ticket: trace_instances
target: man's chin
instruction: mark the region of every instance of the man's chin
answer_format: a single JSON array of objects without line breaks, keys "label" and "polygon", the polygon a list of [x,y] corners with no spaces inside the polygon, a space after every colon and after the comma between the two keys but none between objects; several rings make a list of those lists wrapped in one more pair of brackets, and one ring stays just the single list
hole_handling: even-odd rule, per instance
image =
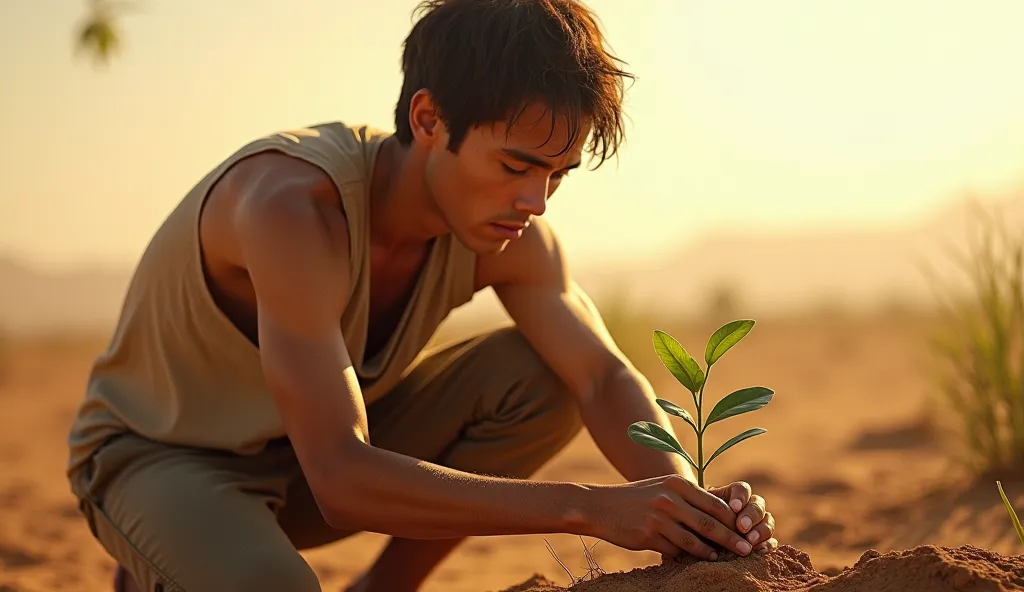
[{"label": "man's chin", "polygon": [[498,254],[504,251],[512,240],[506,238],[496,237],[485,231],[483,232],[457,232],[453,233],[458,240],[467,248],[476,254],[481,256]]},{"label": "man's chin", "polygon": [[507,239],[504,239],[499,241],[476,241],[476,243],[471,245],[467,245],[467,247],[479,256],[499,254],[503,252],[511,241]]}]

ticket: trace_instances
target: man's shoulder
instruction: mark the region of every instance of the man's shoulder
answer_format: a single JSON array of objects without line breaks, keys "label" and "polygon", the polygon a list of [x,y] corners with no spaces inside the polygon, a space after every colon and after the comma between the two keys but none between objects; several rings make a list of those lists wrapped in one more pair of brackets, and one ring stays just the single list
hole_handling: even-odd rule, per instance
[{"label": "man's shoulder", "polygon": [[362,153],[370,146],[393,134],[367,124],[349,124],[339,120],[333,120],[314,124],[300,128],[281,129],[265,137],[289,142],[296,145],[309,144],[328,144],[351,154]]},{"label": "man's shoulder", "polygon": [[[207,257],[215,260],[219,251],[233,265],[245,268],[245,239],[273,242],[283,235],[315,232],[334,217],[344,215],[338,207],[339,190],[329,174],[321,167],[305,158],[294,158],[278,150],[261,150],[233,164],[210,190],[200,216],[200,239]],[[341,224],[329,223],[330,233],[338,241],[347,242],[347,229]]]},{"label": "man's shoulder", "polygon": [[519,238],[509,243],[502,252],[478,257],[476,267],[477,289],[503,284],[531,283],[540,279],[559,276],[564,272],[565,262],[562,246],[556,231],[549,222],[541,218],[535,218]]},{"label": "man's shoulder", "polygon": [[283,128],[255,139],[242,146],[235,155],[236,159],[253,153],[271,150],[312,163],[327,172],[339,185],[348,183],[365,181],[380,143],[392,134],[369,125],[353,125],[340,121],[327,121],[299,128]]},{"label": "man's shoulder", "polygon": [[510,242],[502,254],[506,260],[516,260],[526,264],[541,263],[560,258],[562,251],[560,238],[554,226],[547,220],[540,217],[534,217],[517,240]]}]

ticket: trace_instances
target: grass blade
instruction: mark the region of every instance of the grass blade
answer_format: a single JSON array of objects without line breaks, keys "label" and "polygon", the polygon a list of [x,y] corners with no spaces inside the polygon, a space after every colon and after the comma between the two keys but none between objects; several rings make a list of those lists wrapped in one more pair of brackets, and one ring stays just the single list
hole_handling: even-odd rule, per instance
[{"label": "grass blade", "polygon": [[555,560],[562,568],[568,575],[570,579],[570,587],[578,582],[574,575],[565,564],[559,557],[549,542],[545,537],[544,541],[547,548],[549,552]]},{"label": "grass blade", "polygon": [[1003,489],[1000,481],[996,481],[998,490],[1004,504],[1009,514],[1012,523],[1020,541],[1024,546],[1024,528],[1021,523],[1014,510]]}]

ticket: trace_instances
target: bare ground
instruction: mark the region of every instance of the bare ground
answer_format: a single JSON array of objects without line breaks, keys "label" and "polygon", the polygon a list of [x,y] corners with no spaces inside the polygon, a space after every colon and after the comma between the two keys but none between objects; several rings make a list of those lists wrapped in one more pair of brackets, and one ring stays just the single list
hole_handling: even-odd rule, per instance
[{"label": "bare ground", "polygon": [[[761,561],[780,561],[795,568],[806,558],[813,592],[848,592],[842,571],[865,557],[861,571],[893,559],[874,555],[924,546],[902,560],[915,565],[936,561],[962,575],[979,553],[997,553],[1008,557],[982,559],[1020,576],[1020,548],[993,482],[998,477],[1017,508],[1024,508],[1024,477],[998,474],[974,481],[963,480],[952,468],[944,451],[951,443],[930,422],[926,411],[931,390],[924,336],[917,320],[877,319],[865,323],[805,321],[763,322],[717,366],[707,396],[717,398],[735,388],[762,383],[778,393],[767,409],[729,420],[708,431],[713,445],[754,424],[769,429],[768,434],[743,443],[716,461],[709,478],[713,484],[745,479],[766,499],[778,522],[778,540],[788,547]],[[75,509],[63,475],[66,429],[81,393],[89,363],[103,343],[12,345],[7,351],[6,371],[0,375],[0,469],[0,592],[55,590],[97,591],[110,589],[113,564],[94,540]],[[569,578],[546,548],[546,539],[577,579],[588,571],[582,542],[576,536],[558,535],[470,539],[430,579],[424,591],[475,592],[502,590],[542,574],[551,590],[569,583]],[[364,534],[306,554],[327,590],[337,590],[366,566],[385,542],[383,536]],[[539,473],[538,478],[607,483],[621,480],[585,433]],[[592,553],[605,572],[622,572],[655,566],[661,561],[654,553],[636,553],[598,542]],[[641,348],[635,359],[659,388],[659,395],[688,407],[688,396],[659,365],[652,351]],[[700,351],[712,326],[671,331],[690,351]],[[709,565],[687,567],[688,581]],[[680,584],[671,590],[718,590]],[[604,590],[594,583],[577,587],[586,592]],[[622,586],[616,590],[652,590],[661,588]],[[752,588],[748,590],[803,590],[803,588]]]}]

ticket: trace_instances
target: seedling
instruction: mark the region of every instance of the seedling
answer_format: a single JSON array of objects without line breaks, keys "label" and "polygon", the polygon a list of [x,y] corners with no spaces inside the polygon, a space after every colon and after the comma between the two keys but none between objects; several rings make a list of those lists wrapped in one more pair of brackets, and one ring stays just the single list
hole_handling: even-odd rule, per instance
[{"label": "seedling", "polygon": [[1000,481],[996,481],[998,490],[1004,504],[1009,514],[1011,521],[1018,536],[1022,544],[1024,544],[1024,527],[1021,523],[1014,510],[1003,489]]},{"label": "seedling", "polygon": [[706,370],[702,370],[700,366],[675,339],[663,331],[655,330],[653,336],[654,348],[664,364],[677,380],[691,393],[696,409],[696,421],[687,410],[667,400],[656,399],[659,406],[669,414],[683,419],[695,432],[697,439],[697,461],[692,457],[670,433],[656,423],[643,421],[634,423],[628,427],[628,434],[633,441],[652,449],[679,454],[697,471],[698,485],[703,488],[706,470],[712,461],[728,449],[743,441],[767,432],[759,427],[749,429],[731,438],[723,444],[705,461],[704,452],[704,434],[709,426],[731,417],[759,409],[767,405],[774,395],[773,390],[760,386],[748,387],[736,391],[721,399],[705,418],[703,414],[705,386],[712,367],[730,349],[749,333],[755,324],[754,320],[737,320],[726,324],[716,330],[707,343],[705,353]]}]

